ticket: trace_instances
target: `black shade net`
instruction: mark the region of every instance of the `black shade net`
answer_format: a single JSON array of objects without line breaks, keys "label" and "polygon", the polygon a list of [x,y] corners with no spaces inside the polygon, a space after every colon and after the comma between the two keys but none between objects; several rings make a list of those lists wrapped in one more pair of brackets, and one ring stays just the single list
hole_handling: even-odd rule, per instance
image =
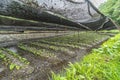
[{"label": "black shade net", "polygon": [[53,23],[61,25],[71,26],[81,30],[96,30],[111,29],[115,29],[116,27],[114,23],[109,18],[105,16],[100,12],[99,11],[89,0],[77,0],[79,1],[71,0],[1,0],[0,3],[0,14],[3,15],[11,16],[21,18],[34,20],[39,21],[50,23]]}]

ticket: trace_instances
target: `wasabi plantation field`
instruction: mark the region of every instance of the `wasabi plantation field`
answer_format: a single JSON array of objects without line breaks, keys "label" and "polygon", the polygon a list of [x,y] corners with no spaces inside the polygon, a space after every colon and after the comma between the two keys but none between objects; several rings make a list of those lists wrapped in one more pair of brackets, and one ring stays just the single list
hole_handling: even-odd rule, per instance
[{"label": "wasabi plantation field", "polygon": [[[119,73],[113,73],[115,68],[120,68],[111,64],[114,63],[114,59],[119,60],[118,55],[120,54],[116,54],[119,49],[119,35],[119,31],[114,30],[110,31],[109,31],[91,32],[92,31],[70,32],[68,36],[68,34],[60,35],[53,37],[40,38],[38,39],[27,40],[19,42],[15,45],[8,46],[0,48],[0,75],[0,80],[80,80],[78,79],[85,80],[92,80],[90,79],[97,80],[105,80],[109,77],[106,76],[110,76],[115,78],[119,78],[120,77],[116,75]],[[109,70],[109,67],[113,72],[106,71]],[[104,72],[100,70],[104,68]],[[114,53],[114,50],[118,50],[116,51]],[[120,63],[116,63],[115,65],[116,65]],[[111,76],[113,74],[116,76]],[[114,35],[118,34],[117,35],[117,36]],[[113,47],[111,46],[114,45]]]},{"label": "wasabi plantation field", "polygon": [[0,0],[0,80],[120,80],[120,0]]}]

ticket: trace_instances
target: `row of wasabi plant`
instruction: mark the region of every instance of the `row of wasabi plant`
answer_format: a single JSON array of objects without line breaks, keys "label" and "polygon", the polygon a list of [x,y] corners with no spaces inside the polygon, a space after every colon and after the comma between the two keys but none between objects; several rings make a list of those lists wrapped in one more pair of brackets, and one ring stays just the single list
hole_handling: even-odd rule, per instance
[{"label": "row of wasabi plant", "polygon": [[[20,65],[15,63],[14,63],[13,59],[10,58],[8,55],[5,55],[8,54],[11,55],[13,58],[16,58],[19,59],[19,61],[24,64],[28,65],[30,62],[28,62],[26,58],[24,58],[17,54],[18,54],[11,51],[9,49],[4,49],[4,48],[0,49],[0,58],[3,61],[4,64],[9,67],[10,70],[16,69],[18,70],[23,67],[23,66]],[[5,53],[7,53],[5,54]]]},{"label": "row of wasabi plant", "polygon": [[57,57],[53,54],[55,53],[52,53],[49,51],[45,49],[41,48],[39,48],[39,49],[33,46],[34,47],[28,46],[30,45],[22,44],[22,43],[18,45],[19,48],[25,51],[27,51],[37,56],[49,58],[47,57]]},{"label": "row of wasabi plant", "polygon": [[46,44],[58,46],[62,47],[75,48],[82,48],[79,46],[70,44],[57,42],[58,41],[54,42],[50,41],[40,40],[41,43],[45,43]]},{"label": "row of wasabi plant", "polygon": [[70,50],[64,47],[60,47],[52,45],[50,45],[42,43],[35,42],[30,44],[34,45],[32,46],[42,47],[47,49],[52,50],[56,52],[68,53],[72,52]]},{"label": "row of wasabi plant", "polygon": [[92,50],[92,51],[89,55],[85,56],[81,62],[77,62],[73,64],[71,63],[69,64],[69,68],[65,68],[66,72],[64,72],[60,74],[58,74],[52,73],[52,80],[120,80],[120,34],[119,34],[114,37],[110,39],[101,45],[101,47],[97,49]]},{"label": "row of wasabi plant", "polygon": [[90,31],[86,32],[80,32],[68,35],[64,36],[61,36],[52,38],[48,38],[41,40],[45,42],[45,41],[48,42],[52,42],[52,44],[55,44],[55,42],[58,43],[62,44],[63,46],[63,44],[69,47],[70,46],[71,47],[72,46],[74,48],[81,48],[78,46],[81,46],[83,44],[87,45],[93,43],[94,43],[100,40],[106,38],[104,37],[109,37],[106,35],[101,35],[94,32],[88,32]]}]

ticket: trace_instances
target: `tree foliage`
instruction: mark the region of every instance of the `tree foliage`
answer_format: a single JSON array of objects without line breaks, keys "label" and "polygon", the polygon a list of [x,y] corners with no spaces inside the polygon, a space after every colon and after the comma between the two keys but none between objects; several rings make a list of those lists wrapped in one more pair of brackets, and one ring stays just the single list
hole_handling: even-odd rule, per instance
[{"label": "tree foliage", "polygon": [[114,21],[115,19],[115,23],[116,21],[120,26],[120,0],[107,0],[107,2],[106,2],[100,6],[100,8],[101,12],[105,14],[106,16],[111,17]]}]

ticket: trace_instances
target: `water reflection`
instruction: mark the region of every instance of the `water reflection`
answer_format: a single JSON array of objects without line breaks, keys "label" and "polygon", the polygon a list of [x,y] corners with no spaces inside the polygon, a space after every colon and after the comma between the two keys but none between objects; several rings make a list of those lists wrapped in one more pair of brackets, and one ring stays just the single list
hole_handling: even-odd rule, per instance
[{"label": "water reflection", "polygon": [[8,48],[10,51],[17,53],[18,51],[16,47],[12,47]]}]

